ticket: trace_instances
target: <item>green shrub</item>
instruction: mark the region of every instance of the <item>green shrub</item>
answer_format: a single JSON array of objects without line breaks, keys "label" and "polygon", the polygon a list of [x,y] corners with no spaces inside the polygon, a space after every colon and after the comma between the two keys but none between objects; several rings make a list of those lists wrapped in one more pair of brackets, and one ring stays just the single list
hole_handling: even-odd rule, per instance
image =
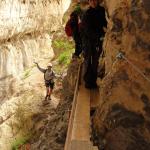
[{"label": "green shrub", "polygon": [[24,79],[28,78],[31,74],[30,75],[31,69],[32,68],[28,69],[27,69],[24,71],[23,78]]},{"label": "green shrub", "polygon": [[30,137],[19,137],[21,138],[17,138],[12,144],[12,150],[19,150],[19,147],[24,144],[26,144],[29,138]]},{"label": "green shrub", "polygon": [[58,34],[56,33],[53,40],[52,46],[55,54],[55,58],[54,59],[57,63],[55,64],[58,64],[54,66],[54,69],[56,73],[61,74],[66,68],[67,70],[68,64],[69,64],[71,59],[72,53],[74,53],[75,49],[74,51],[74,42],[72,38],[68,39],[66,36],[64,30],[62,33],[62,30],[60,35],[60,31]]},{"label": "green shrub", "polygon": [[63,52],[63,53],[59,55],[58,60],[59,64],[64,65],[68,65],[70,61],[70,54],[71,56],[70,52]]},{"label": "green shrub", "polygon": [[68,39],[56,39],[55,41],[54,39],[53,46],[56,48],[68,50],[66,49],[72,49],[73,47],[73,42],[71,41],[66,40]]},{"label": "green shrub", "polygon": [[72,53],[73,53],[74,49],[74,45],[72,41],[68,41],[67,39],[56,39],[56,41],[55,39],[53,43],[53,47],[56,57],[57,58],[59,58],[57,59],[61,61],[59,62],[69,62],[64,60],[66,59],[64,58],[68,58],[69,55],[69,58]]}]

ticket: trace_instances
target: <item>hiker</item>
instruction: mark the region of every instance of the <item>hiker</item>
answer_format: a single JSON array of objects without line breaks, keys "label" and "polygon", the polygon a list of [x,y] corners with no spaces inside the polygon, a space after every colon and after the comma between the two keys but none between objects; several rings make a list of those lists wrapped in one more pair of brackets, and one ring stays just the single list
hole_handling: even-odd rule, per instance
[{"label": "hiker", "polygon": [[55,74],[53,70],[52,69],[52,64],[50,63],[47,64],[47,69],[45,69],[41,68],[37,62],[33,62],[37,65],[37,67],[43,74],[44,72],[44,77],[46,89],[46,95],[45,100],[51,100],[51,94],[54,87],[54,82]]},{"label": "hiker", "polygon": [[[107,22],[105,16],[105,11],[104,7],[100,6],[99,5],[99,1],[97,0],[89,0],[89,7],[87,11],[85,13],[83,17],[82,22],[83,25],[81,29],[82,45],[83,49],[84,63],[84,75],[85,87],[88,88],[97,88],[96,79],[97,81],[97,71],[99,59],[102,49],[103,38],[105,34],[104,30],[104,26],[106,29],[107,25]],[[100,0],[100,3],[102,3],[102,0]]]},{"label": "hiker", "polygon": [[84,4],[85,6],[85,2],[78,2],[75,8],[71,14],[70,15],[70,20],[69,18],[70,23],[70,27],[72,32],[72,36],[75,43],[75,52],[73,54],[72,58],[79,58],[80,53],[81,55],[82,50],[82,46],[80,32],[80,27],[82,20],[81,22],[82,18],[82,15],[84,11],[85,10],[81,9],[81,5],[83,7]]}]

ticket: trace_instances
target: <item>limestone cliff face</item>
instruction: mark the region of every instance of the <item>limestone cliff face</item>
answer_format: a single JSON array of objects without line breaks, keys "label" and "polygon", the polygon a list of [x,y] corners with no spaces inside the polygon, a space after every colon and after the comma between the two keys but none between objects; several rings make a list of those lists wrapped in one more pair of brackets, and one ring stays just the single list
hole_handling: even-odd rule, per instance
[{"label": "limestone cliff face", "polygon": [[10,38],[18,34],[24,35],[22,34],[29,33],[39,31],[51,30],[56,30],[60,25],[61,24],[63,15],[69,6],[71,0],[45,0],[41,1],[33,0],[12,0],[14,1],[9,0],[5,0],[1,2],[0,7],[0,18],[1,16],[0,23],[0,31],[1,29],[0,36],[0,40],[2,40]]},{"label": "limestone cliff face", "polygon": [[[106,55],[105,59],[106,75],[104,79],[100,88],[101,94],[101,103],[95,114],[94,119],[94,133],[95,141],[99,146],[101,150],[103,146],[105,150],[146,150],[150,149],[150,81],[150,14],[150,0],[105,0],[105,5],[108,11],[108,30],[106,34],[104,45]],[[119,51],[122,51],[126,59],[117,60],[116,57]],[[146,80],[139,72],[139,71],[147,77]],[[134,69],[136,65],[138,69]],[[129,64],[132,63],[133,65]]]},{"label": "limestone cliff face", "polygon": [[[52,0],[38,1],[34,0],[30,1],[22,0],[12,0],[14,1],[7,0],[3,0],[0,5],[0,87],[1,85],[0,92],[0,98],[2,95],[6,95],[4,88],[5,87],[8,91],[10,83],[14,83],[14,78],[20,78],[22,71],[33,65],[33,61],[41,60],[39,58],[47,58],[51,59],[54,55],[53,51],[51,47],[51,37],[50,32],[57,30],[62,24],[62,19],[63,15],[68,8],[71,0]],[[7,89],[6,85],[8,86]]]},{"label": "limestone cliff face", "polygon": [[28,73],[27,72],[29,71],[23,71],[34,65],[32,61],[38,61],[42,59],[40,58],[47,58],[49,61],[53,56],[54,54],[51,45],[51,39],[50,35],[46,33],[42,33],[42,34],[35,35],[37,34],[31,35],[32,34],[26,35],[20,39],[15,38],[10,40],[9,42],[2,43],[0,46],[0,99],[2,100],[8,96],[12,95],[16,90],[16,87],[17,83],[20,83],[20,79],[25,78],[25,77]]},{"label": "limestone cliff face", "polygon": [[[1,45],[0,48],[1,49],[0,54],[0,77],[11,76],[18,78],[20,73],[26,68],[32,65],[33,65],[33,60],[36,59],[40,58],[42,54],[42,57],[44,57],[44,53],[46,55],[47,53],[47,58],[53,56],[53,51],[51,47],[51,36],[46,33],[42,33],[42,35],[38,35],[38,37],[33,36],[33,37],[30,35],[25,37],[20,40],[14,39],[9,42],[6,43]],[[48,53],[49,50],[49,55]]]}]

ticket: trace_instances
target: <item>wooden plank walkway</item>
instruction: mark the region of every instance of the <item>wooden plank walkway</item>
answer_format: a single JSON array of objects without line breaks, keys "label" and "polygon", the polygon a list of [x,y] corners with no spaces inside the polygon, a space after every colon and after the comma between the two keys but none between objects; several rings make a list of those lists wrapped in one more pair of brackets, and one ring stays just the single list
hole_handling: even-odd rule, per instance
[{"label": "wooden plank walkway", "polygon": [[96,109],[98,106],[100,102],[100,97],[99,88],[95,89],[91,89],[90,92],[90,100],[91,104],[89,105],[91,105],[91,109]]},{"label": "wooden plank walkway", "polygon": [[79,90],[77,100],[76,109],[73,123],[72,134],[72,140],[77,140],[79,139],[83,141],[87,140],[88,142],[90,139],[90,92],[87,88],[86,90],[82,84],[79,88]]},{"label": "wooden plank walkway", "polygon": [[80,74],[81,69],[82,68],[80,68],[78,79],[74,95],[74,98],[72,106],[71,114],[70,116],[68,129],[66,141],[64,150],[98,150],[98,149],[95,145],[94,147],[91,141],[90,142],[91,132],[91,128],[90,111],[91,109],[95,109],[99,104],[99,98],[100,100],[99,93],[99,89],[89,90],[84,87],[83,81],[81,81],[81,85],[79,85],[80,78],[81,72]]}]

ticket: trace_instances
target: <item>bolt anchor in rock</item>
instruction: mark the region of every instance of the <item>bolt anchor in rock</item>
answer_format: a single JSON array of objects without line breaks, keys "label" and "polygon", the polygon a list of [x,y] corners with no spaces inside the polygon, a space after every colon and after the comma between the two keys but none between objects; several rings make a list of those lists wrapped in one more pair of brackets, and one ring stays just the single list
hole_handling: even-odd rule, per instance
[{"label": "bolt anchor in rock", "polygon": [[123,59],[124,55],[123,52],[119,52],[116,56],[117,59]]}]

